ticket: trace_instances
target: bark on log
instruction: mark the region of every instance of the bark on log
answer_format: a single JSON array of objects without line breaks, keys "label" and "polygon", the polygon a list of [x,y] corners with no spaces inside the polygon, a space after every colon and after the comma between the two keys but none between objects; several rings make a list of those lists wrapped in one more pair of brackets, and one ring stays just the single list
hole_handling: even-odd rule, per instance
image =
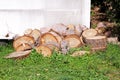
[{"label": "bark on log", "polygon": [[5,58],[10,59],[22,59],[28,56],[31,52],[31,50],[26,50],[28,51],[21,51],[13,52],[9,54],[6,56],[5,57]]},{"label": "bark on log", "polygon": [[103,50],[105,50],[107,46],[107,40],[106,36],[94,36],[92,37],[87,37],[86,40],[86,44],[89,45],[92,51]]},{"label": "bark on log", "polygon": [[34,45],[35,42],[33,37],[24,35],[25,36],[21,36],[14,40],[13,42],[13,46],[16,51],[18,47],[19,46],[26,43],[32,45]]},{"label": "bark on log", "polygon": [[41,45],[35,48],[38,53],[43,55],[45,57],[50,57],[52,55],[52,51],[49,47],[44,45]]},{"label": "bark on log", "polygon": [[82,42],[80,41],[80,37],[75,34],[71,34],[73,35],[68,35],[63,39],[69,42],[68,43],[69,48],[74,48],[78,47],[82,45]]}]

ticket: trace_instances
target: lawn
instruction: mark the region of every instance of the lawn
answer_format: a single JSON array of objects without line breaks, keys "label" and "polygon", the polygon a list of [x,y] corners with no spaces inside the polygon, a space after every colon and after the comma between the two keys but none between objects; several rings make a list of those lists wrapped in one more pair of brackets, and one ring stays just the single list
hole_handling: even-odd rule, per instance
[{"label": "lawn", "polygon": [[[0,80],[120,80],[120,48],[118,45],[108,44],[106,51],[96,52],[91,54],[87,54],[83,56],[79,57],[73,57],[68,54],[67,55],[59,54],[56,52],[54,52],[52,56],[48,58],[47,56],[46,58],[41,55],[37,54],[35,50],[32,50],[30,56],[22,60],[18,60],[6,59],[2,58],[9,53],[14,51],[11,44],[10,44],[6,46],[0,46]],[[71,53],[76,50],[74,49],[71,49],[69,53]],[[77,50],[79,49],[75,49]]]}]

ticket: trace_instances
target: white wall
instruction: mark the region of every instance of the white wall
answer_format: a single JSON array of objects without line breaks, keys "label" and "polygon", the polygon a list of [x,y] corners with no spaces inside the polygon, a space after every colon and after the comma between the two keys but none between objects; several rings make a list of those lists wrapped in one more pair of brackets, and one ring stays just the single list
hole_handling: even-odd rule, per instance
[{"label": "white wall", "polygon": [[85,26],[90,27],[90,0],[0,0],[0,39],[5,38],[5,36],[7,33],[11,33],[10,37],[8,38],[11,38],[15,35],[13,34],[21,34],[23,33],[25,29],[30,28],[38,28],[43,27],[50,26],[57,23],[72,24],[78,24],[87,25]]}]

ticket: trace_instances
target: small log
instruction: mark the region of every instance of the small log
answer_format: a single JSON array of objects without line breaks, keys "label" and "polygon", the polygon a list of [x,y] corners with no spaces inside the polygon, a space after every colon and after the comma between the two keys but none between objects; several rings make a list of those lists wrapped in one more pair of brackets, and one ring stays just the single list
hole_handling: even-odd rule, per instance
[{"label": "small log", "polygon": [[82,32],[82,30],[80,26],[81,25],[77,25],[76,27],[75,25],[75,34],[78,34],[76,35],[81,36]]},{"label": "small log", "polygon": [[63,37],[64,36],[62,36],[57,32],[52,29],[48,32],[55,36],[59,44],[60,44],[61,40],[62,42]]},{"label": "small log", "polygon": [[41,35],[41,34],[40,30],[36,29],[35,29],[30,33],[30,37],[31,35],[33,37],[36,42],[38,39]]},{"label": "small log", "polygon": [[26,50],[28,51],[21,51],[13,52],[9,54],[6,56],[5,57],[5,58],[10,59],[22,59],[28,56],[31,52],[31,50]]},{"label": "small log", "polygon": [[21,36],[14,40],[13,42],[13,46],[16,51],[18,47],[19,46],[26,43],[32,45],[34,45],[35,42],[33,37],[25,35],[23,36]]},{"label": "small log", "polygon": [[89,45],[92,51],[103,50],[105,50],[107,46],[107,40],[106,36],[94,36],[92,37],[87,37],[86,40],[86,44]]},{"label": "small log", "polygon": [[53,34],[49,33],[45,33],[41,35],[40,43],[43,44],[49,43],[50,42],[54,42],[58,43],[58,40],[57,39]]},{"label": "small log", "polygon": [[37,53],[41,54],[45,57],[50,57],[52,55],[52,51],[49,47],[44,45],[41,45],[35,48],[37,52]]},{"label": "small log", "polygon": [[98,35],[98,34],[97,30],[93,29],[88,29],[84,31],[83,31],[82,35],[82,39],[85,44],[86,42],[86,38],[89,37],[93,37],[97,35]]},{"label": "small log", "polygon": [[63,39],[66,40],[68,43],[69,48],[73,48],[80,47],[82,44],[81,40],[80,42],[80,37],[75,34],[70,34],[72,35],[68,35]]},{"label": "small log", "polygon": [[51,29],[52,29],[57,32],[61,35],[64,36],[65,32],[66,32],[67,28],[65,25],[60,23],[61,24],[57,24],[53,25]]}]

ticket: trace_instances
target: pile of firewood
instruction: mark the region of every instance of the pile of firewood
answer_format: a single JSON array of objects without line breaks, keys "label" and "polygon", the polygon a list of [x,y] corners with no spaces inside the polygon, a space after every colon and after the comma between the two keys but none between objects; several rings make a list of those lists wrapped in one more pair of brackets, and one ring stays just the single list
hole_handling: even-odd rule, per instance
[{"label": "pile of firewood", "polygon": [[24,35],[15,37],[13,42],[13,46],[15,50],[15,52],[11,53],[4,58],[21,58],[25,57],[30,54],[31,50],[34,49],[35,49],[37,53],[41,54],[46,57],[47,56],[51,56],[53,51],[58,51],[64,54],[66,54],[69,50],[71,48],[78,48],[85,45],[89,45],[92,51],[101,50],[107,49],[106,48],[107,44],[107,40],[106,36],[103,35],[99,28],[95,29],[89,29],[86,27],[82,25],[78,25],[76,26],[71,24],[67,25],[61,24],[57,24],[50,27],[45,27],[38,29],[29,29],[25,30]]}]

